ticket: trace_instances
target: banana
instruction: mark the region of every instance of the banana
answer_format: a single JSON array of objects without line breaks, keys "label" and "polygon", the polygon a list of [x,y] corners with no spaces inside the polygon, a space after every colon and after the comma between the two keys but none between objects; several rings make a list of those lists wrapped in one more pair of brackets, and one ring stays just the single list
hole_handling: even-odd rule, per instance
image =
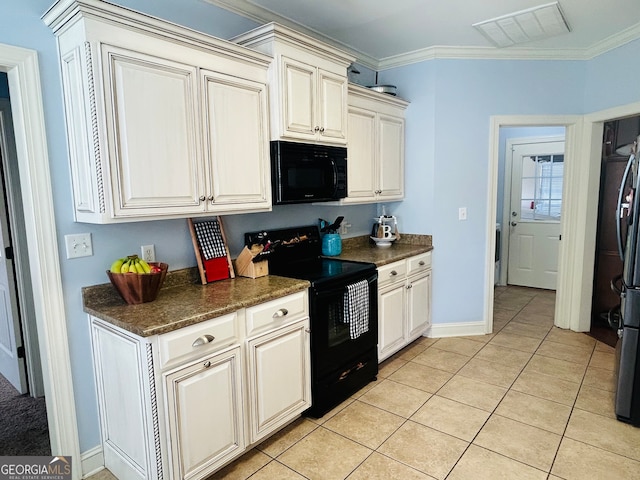
[{"label": "banana", "polygon": [[139,259],[136,259],[134,265],[135,265],[136,273],[140,274],[144,274],[145,272],[143,267],[141,264]]},{"label": "banana", "polygon": [[151,269],[149,265],[146,261],[142,259],[138,259],[139,263],[143,269],[143,273],[150,273]]},{"label": "banana", "polygon": [[127,259],[123,264],[121,268],[121,273],[129,273],[130,271],[131,260],[129,259]]},{"label": "banana", "polygon": [[121,270],[122,266],[126,259],[124,258],[120,258],[112,263],[110,270],[113,273],[121,273]]}]

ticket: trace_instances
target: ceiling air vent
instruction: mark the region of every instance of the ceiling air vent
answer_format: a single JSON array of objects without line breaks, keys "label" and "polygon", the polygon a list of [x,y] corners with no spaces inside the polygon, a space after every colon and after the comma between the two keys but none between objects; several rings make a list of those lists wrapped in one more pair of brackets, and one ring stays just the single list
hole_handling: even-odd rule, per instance
[{"label": "ceiling air vent", "polygon": [[512,45],[546,38],[570,32],[568,24],[562,13],[558,2],[553,2],[473,24],[472,26],[479,30],[485,37],[498,47],[507,47]]}]

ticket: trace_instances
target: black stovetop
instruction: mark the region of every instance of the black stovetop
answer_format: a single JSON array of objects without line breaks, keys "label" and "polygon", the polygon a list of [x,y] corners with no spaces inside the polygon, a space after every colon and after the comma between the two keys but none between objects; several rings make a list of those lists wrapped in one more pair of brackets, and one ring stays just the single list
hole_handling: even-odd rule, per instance
[{"label": "black stovetop", "polygon": [[266,230],[258,232],[250,232],[245,234],[245,244],[249,247],[255,244],[268,245],[269,254],[265,257],[269,262],[269,274],[282,276],[310,281],[315,286],[343,279],[357,275],[361,276],[375,272],[376,268],[375,264],[342,260],[322,256],[322,237],[316,225],[282,229]]}]

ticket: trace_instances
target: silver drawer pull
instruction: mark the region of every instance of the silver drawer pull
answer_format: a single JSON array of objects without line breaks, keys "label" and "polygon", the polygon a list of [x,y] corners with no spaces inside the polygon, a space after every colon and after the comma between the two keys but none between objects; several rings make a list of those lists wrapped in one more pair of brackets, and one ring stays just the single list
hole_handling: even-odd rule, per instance
[{"label": "silver drawer pull", "polygon": [[204,368],[210,368],[211,366],[211,362],[209,361],[207,361],[203,364]]},{"label": "silver drawer pull", "polygon": [[209,334],[205,334],[197,338],[192,344],[193,347],[197,347],[200,346],[205,345],[215,340],[215,337]]},{"label": "silver drawer pull", "polygon": [[281,308],[272,315],[272,318],[278,318],[286,316],[288,314],[288,310],[285,308]]},{"label": "silver drawer pull", "polygon": [[424,266],[425,264],[425,262],[424,261],[420,261],[419,264],[419,266]]},{"label": "silver drawer pull", "polygon": [[397,271],[393,270],[389,273],[390,276],[394,276],[398,275]]}]

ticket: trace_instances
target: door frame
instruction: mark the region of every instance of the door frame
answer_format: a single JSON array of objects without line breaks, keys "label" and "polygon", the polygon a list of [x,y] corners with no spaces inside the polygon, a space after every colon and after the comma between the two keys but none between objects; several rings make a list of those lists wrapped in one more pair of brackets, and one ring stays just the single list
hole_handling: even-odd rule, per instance
[{"label": "door frame", "polygon": [[498,280],[498,285],[507,285],[507,277],[509,254],[510,236],[508,227],[510,222],[510,208],[511,186],[512,165],[513,159],[512,150],[515,145],[545,143],[559,142],[560,141],[564,142],[566,135],[555,135],[551,136],[527,137],[511,138],[507,139],[505,153],[504,181],[503,188],[503,213],[501,221],[501,232],[500,257],[501,261],[500,276]]},{"label": "door frame", "polygon": [[75,403],[72,380],[67,331],[53,202],[39,66],[36,51],[8,45],[0,44],[0,69],[7,73],[11,99],[15,139],[28,249],[30,253],[30,270],[34,301],[34,306],[40,349],[50,441],[53,455],[71,455],[73,464],[73,479],[82,478],[82,472]]},{"label": "door frame", "polygon": [[[530,127],[565,126],[565,167],[563,187],[563,203],[564,213],[561,222],[561,230],[564,240],[560,242],[558,268],[558,278],[554,322],[556,326],[563,328],[573,327],[574,318],[569,316],[575,311],[576,284],[581,277],[584,265],[575,265],[578,244],[583,241],[575,234],[580,228],[577,218],[583,206],[579,205],[579,199],[588,197],[587,185],[588,173],[587,169],[581,168],[578,161],[581,150],[583,131],[583,117],[575,115],[518,115],[508,116],[490,116],[489,143],[489,170],[488,174],[486,231],[487,247],[485,261],[485,333],[491,333],[493,328],[494,278],[495,274],[495,229],[497,213],[498,166],[499,154],[499,135],[501,127]],[[580,276],[575,277],[577,271]]]}]

